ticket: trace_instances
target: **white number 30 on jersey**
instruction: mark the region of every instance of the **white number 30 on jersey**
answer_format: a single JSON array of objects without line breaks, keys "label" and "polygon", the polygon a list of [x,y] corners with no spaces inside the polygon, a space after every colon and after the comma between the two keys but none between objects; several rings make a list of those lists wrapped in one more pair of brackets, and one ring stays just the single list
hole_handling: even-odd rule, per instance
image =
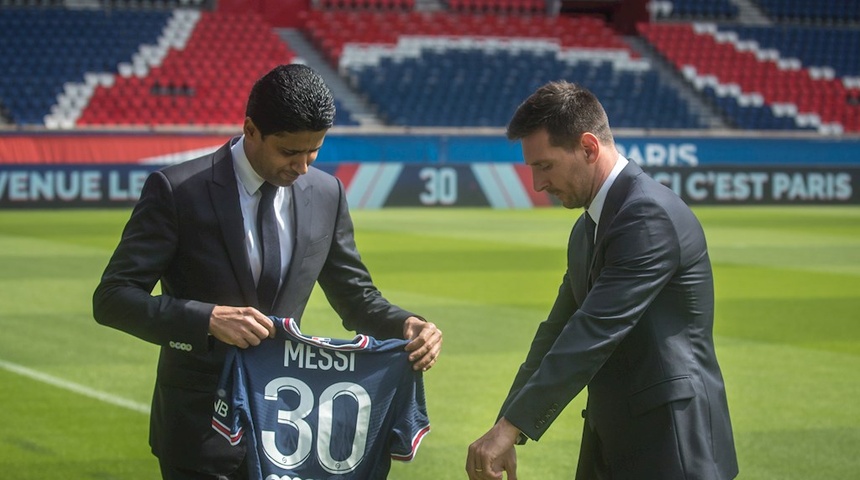
[{"label": "white number 30 on jersey", "polygon": [[[328,387],[319,395],[318,424],[316,439],[316,456],[321,466],[331,474],[343,474],[353,471],[364,457],[370,420],[372,401],[366,390],[358,384],[347,382],[339,382]],[[270,461],[282,468],[292,470],[304,463],[310,455],[314,443],[311,425],[305,420],[314,408],[314,394],[306,383],[298,379],[290,377],[281,377],[272,380],[265,386],[265,400],[278,401],[279,392],[287,390],[297,394],[299,398],[299,406],[292,410],[278,410],[278,424],[292,426],[298,433],[295,451],[289,455],[285,455],[278,449],[275,439],[276,431],[262,429],[261,434],[264,451]],[[357,403],[358,409],[353,443],[348,457],[344,459],[333,459],[331,453],[333,407],[335,398],[347,395]]]}]

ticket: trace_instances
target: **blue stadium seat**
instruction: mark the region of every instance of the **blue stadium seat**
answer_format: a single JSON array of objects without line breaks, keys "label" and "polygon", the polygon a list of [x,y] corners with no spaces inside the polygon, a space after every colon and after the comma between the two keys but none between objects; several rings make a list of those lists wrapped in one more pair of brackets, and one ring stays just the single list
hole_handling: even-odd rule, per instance
[{"label": "blue stadium seat", "polygon": [[729,0],[671,0],[671,13],[670,18],[693,19],[733,19],[737,17],[739,10],[737,6]]},{"label": "blue stadium seat", "polygon": [[766,105],[759,106],[741,105],[736,98],[729,96],[720,96],[712,87],[708,86],[703,89],[703,93],[726,115],[726,120],[736,128],[747,130],[808,130],[813,131],[817,129],[811,126],[805,127],[799,126],[794,118],[775,115],[770,106]]},{"label": "blue stadium seat", "polygon": [[860,0],[834,0],[822,1],[800,0],[755,0],[760,9],[773,19],[779,21],[819,22],[824,21],[832,23],[847,23],[860,21]]},{"label": "blue stadium seat", "polygon": [[453,49],[442,51],[425,49],[418,58],[397,59],[382,58],[376,66],[353,67],[350,71],[358,86],[378,107],[381,115],[390,123],[395,125],[460,127],[464,126],[493,127],[505,126],[521,100],[547,81],[563,79],[579,83],[590,89],[603,101],[614,127],[643,128],[703,128],[704,124],[695,116],[673,88],[660,82],[658,74],[649,68],[628,69],[615,65],[610,59],[560,60],[548,52],[508,51],[501,50],[490,53],[481,50]]},{"label": "blue stadium seat", "polygon": [[[851,104],[852,95],[859,90],[856,72],[857,44],[844,46],[848,50],[843,54],[849,65],[839,71],[822,64],[823,53],[821,49],[833,48],[832,39],[823,29],[807,30],[800,27],[748,27],[708,24],[639,24],[640,33],[672,63],[697,90],[712,86],[720,91],[715,98],[713,92],[705,93],[726,116],[729,123],[739,128],[786,129],[810,129],[827,134],[860,131],[860,111]],[[767,44],[781,35],[771,32],[790,32],[793,36],[796,31],[814,31],[814,36],[802,36],[790,45],[782,42]],[[822,53],[798,60],[792,48],[802,51],[806,48]],[[753,33],[762,35],[762,42],[750,40]],[[840,36],[845,29],[832,29]]]},{"label": "blue stadium seat", "polygon": [[737,26],[729,27],[742,39],[756,40],[761,48],[778,50],[783,57],[794,57],[800,59],[805,67],[832,67],[837,77],[855,76],[860,78],[860,30],[855,28],[844,29],[813,26],[779,25],[770,27],[752,26]]},{"label": "blue stadium seat", "polygon": [[[562,79],[578,82],[593,90],[604,103],[615,128],[707,128],[707,124],[691,112],[688,104],[649,67],[631,66],[610,52],[618,46],[603,43],[592,46],[565,43],[559,34],[555,51],[506,46],[487,47],[421,47],[418,56],[381,56],[376,64],[350,65],[344,70],[361,94],[366,94],[386,123],[405,126],[504,126],[521,99],[548,80]],[[68,82],[81,82],[87,72],[117,72],[117,65],[131,60],[142,44],[155,44],[172,11],[153,9],[74,10],[58,8],[4,8],[0,10],[0,57],[5,62],[0,72],[0,107],[19,125],[42,125]],[[831,2],[813,2],[802,0],[757,0],[757,4],[771,17],[792,22],[772,26],[720,25],[720,32],[734,32],[743,40],[754,40],[763,49],[776,49],[782,58],[798,58],[805,67],[820,67],[840,78],[860,79],[860,30],[850,25],[829,25],[860,21],[860,0],[835,0]],[[739,128],[800,129],[795,118],[774,115],[772,107],[740,105],[737,99],[717,96],[714,91],[701,92]],[[672,5],[672,17],[688,19],[735,19],[739,9],[729,0],[664,0]],[[512,38],[544,33],[527,22],[509,20],[522,28],[513,29]],[[336,123],[340,127],[360,124],[339,101]],[[434,35],[456,37],[469,34],[445,23],[449,26]],[[366,41],[391,43],[392,39],[370,36]],[[407,15],[402,31],[417,17]],[[471,17],[458,17],[480,27]],[[432,29],[422,34],[434,36]]]},{"label": "blue stadium seat", "polygon": [[356,126],[361,124],[354,119],[347,108],[337,99],[335,99],[336,117],[335,115],[334,126]]},{"label": "blue stadium seat", "polygon": [[[13,121],[20,125],[42,124],[66,82],[81,82],[86,72],[116,72],[118,62],[129,61],[142,43],[154,44],[169,16],[170,11],[96,11],[86,10],[9,8],[0,10],[0,56],[8,66],[0,70],[0,77],[4,86],[0,96],[0,102],[7,106]],[[28,97],[27,101],[19,101],[20,97]]]}]

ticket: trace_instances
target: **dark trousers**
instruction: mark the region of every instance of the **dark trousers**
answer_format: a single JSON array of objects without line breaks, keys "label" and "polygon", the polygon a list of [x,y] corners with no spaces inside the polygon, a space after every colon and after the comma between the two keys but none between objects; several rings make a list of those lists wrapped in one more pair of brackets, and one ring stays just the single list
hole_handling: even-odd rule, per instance
[{"label": "dark trousers", "polygon": [[248,469],[245,460],[234,473],[226,475],[216,475],[198,472],[169,465],[160,460],[159,463],[163,480],[248,480]]}]

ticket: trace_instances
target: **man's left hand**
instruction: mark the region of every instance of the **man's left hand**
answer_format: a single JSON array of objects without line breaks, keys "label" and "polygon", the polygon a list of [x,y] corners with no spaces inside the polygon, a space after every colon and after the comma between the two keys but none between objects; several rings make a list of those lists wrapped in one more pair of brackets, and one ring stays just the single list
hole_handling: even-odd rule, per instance
[{"label": "man's left hand", "polygon": [[413,364],[413,370],[427,371],[435,364],[441,351],[442,343],[442,333],[435,324],[428,322],[416,317],[412,316],[407,318],[404,324],[404,338],[411,341],[405,346],[406,352],[410,352],[409,359]]},{"label": "man's left hand", "polygon": [[509,480],[517,480],[517,461],[516,457],[515,442],[521,431],[503,417],[487,433],[469,446],[466,465],[466,471],[470,480],[501,480],[505,471]]}]

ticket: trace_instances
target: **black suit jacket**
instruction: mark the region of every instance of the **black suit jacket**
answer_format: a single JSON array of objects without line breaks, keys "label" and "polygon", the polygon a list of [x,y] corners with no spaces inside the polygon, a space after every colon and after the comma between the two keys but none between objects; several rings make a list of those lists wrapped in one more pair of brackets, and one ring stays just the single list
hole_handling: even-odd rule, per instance
[{"label": "black suit jacket", "polygon": [[[161,346],[151,417],[150,442],[154,454],[171,465],[212,473],[226,473],[236,469],[244,455],[244,446],[232,447],[210,427],[214,396],[227,346],[208,335],[208,318],[215,305],[257,306],[256,290],[244,243],[243,219],[230,147],[236,138],[214,153],[155,172],[146,181],[140,197],[93,297],[95,320]],[[291,263],[276,300],[272,315],[300,319],[316,281],[347,328],[381,338],[401,338],[404,319],[413,314],[388,303],[377,290],[356,249],[343,185],[334,177],[312,167],[292,185],[295,226],[294,248]],[[162,282],[160,296],[150,294],[158,281]]]},{"label": "black suit jacket", "polygon": [[585,228],[582,216],[572,229],[568,250],[568,268],[548,318],[540,325],[529,352],[514,381],[501,413],[531,439],[539,439],[565,406],[587,385],[588,397],[577,478],[648,479],[733,479],[738,470],[724,384],[714,351],[712,332],[714,307],[712,272],[703,230],[691,210],[670,190],[649,177],[632,161],[622,171],[609,190],[600,219],[592,263],[585,265]]}]

